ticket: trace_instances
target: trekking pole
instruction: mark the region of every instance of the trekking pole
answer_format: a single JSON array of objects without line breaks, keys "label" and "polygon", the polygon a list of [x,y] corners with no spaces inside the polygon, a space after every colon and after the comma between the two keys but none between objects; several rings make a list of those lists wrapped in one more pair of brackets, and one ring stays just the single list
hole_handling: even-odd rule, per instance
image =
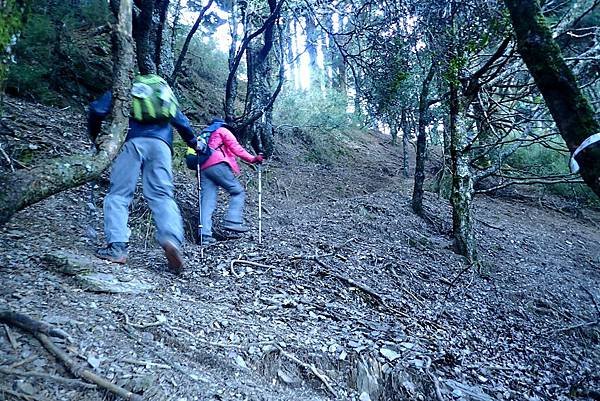
[{"label": "trekking pole", "polygon": [[[257,166],[258,174],[258,243],[261,244],[262,242],[262,167],[260,164]],[[262,153],[258,154],[262,156]]]},{"label": "trekking pole", "polygon": [[200,257],[203,258],[204,256],[203,250],[202,229],[203,227],[202,222],[201,199],[201,172],[200,163],[198,162],[196,167],[197,183],[197,187],[198,209],[198,220],[197,231],[198,239],[200,247]]}]

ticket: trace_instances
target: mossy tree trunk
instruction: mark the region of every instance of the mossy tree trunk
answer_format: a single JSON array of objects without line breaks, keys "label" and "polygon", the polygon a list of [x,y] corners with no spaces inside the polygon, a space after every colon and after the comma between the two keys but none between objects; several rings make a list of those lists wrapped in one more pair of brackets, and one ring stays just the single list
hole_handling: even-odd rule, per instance
[{"label": "mossy tree trunk", "polygon": [[247,50],[248,89],[249,109],[252,114],[263,112],[262,117],[247,128],[245,140],[254,140],[258,150],[269,156],[273,153],[274,148],[271,115],[265,108],[269,102],[271,97],[271,78],[272,60],[268,56],[268,52],[261,55],[262,46],[258,46],[251,44]]},{"label": "mossy tree trunk", "polygon": [[424,190],[423,188],[425,176],[426,142],[426,127],[429,123],[429,107],[432,105],[429,99],[430,85],[435,73],[435,65],[432,64],[426,77],[424,78],[419,99],[419,114],[417,138],[417,144],[414,185],[412,199],[412,207],[414,212],[418,215],[423,215],[423,196]]},{"label": "mossy tree trunk", "polygon": [[[565,61],[561,51],[553,37],[542,13],[538,0],[503,0],[510,12],[511,20],[517,39],[517,48],[535,81],[562,136],[572,153],[585,139],[594,134],[600,132],[600,124],[594,117],[594,113],[589,103],[580,91],[575,78]],[[580,174],[588,186],[600,197],[600,146],[593,146],[582,152],[577,159],[580,166]]]},{"label": "mossy tree trunk", "polygon": [[462,114],[468,108],[468,104],[462,104],[459,94],[458,83],[455,81],[450,83],[450,111],[449,115],[450,147],[452,166],[452,181],[451,202],[453,210],[453,225],[454,247],[457,253],[466,257],[468,262],[473,264],[477,259],[477,246],[474,231],[474,220],[472,207],[473,187],[473,180],[470,165],[470,157],[468,149],[469,141],[467,129]]},{"label": "mossy tree trunk", "polygon": [[0,185],[3,189],[0,194],[0,224],[7,222],[14,213],[26,207],[36,203],[52,195],[77,186],[99,177],[102,172],[107,168],[118,152],[123,142],[128,125],[129,107],[130,102],[129,95],[133,71],[132,8],[132,0],[120,0],[119,3],[111,2],[112,9],[117,11],[113,34],[113,58],[114,62],[113,103],[109,128],[102,132],[96,139],[98,151],[94,156],[83,154],[47,160],[28,170],[22,169],[1,178]]},{"label": "mossy tree trunk", "polygon": [[[280,68],[280,84],[273,94],[271,82],[273,75],[273,63],[272,50],[275,42],[276,18],[279,14],[282,5],[274,0],[268,0],[270,15],[263,25],[264,29],[261,41],[250,42],[246,51],[248,84],[247,109],[246,117],[253,121],[249,123],[243,133],[243,141],[251,140],[255,148],[268,158],[274,153],[274,132],[272,124],[272,104],[281,87],[283,69]],[[279,58],[283,63],[283,54]],[[281,45],[279,51],[282,51]]]},{"label": "mossy tree trunk", "polygon": [[[229,74],[226,89],[224,104],[224,109],[225,119],[229,124],[233,121],[235,114],[235,103],[238,93],[238,89],[237,70],[241,56],[237,54],[239,44],[239,35],[237,29],[230,29],[231,38],[232,40],[229,47],[228,56],[228,68]],[[231,27],[235,27],[241,24],[246,29],[250,29],[247,27],[246,14],[246,3],[242,3],[238,6],[237,2],[231,2],[231,7],[229,10],[229,23]]]}]

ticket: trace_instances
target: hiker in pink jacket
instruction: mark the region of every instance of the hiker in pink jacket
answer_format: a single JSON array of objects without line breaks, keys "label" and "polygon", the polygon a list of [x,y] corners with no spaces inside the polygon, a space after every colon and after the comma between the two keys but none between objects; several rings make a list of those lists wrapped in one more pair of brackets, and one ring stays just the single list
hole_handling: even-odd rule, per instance
[{"label": "hiker in pink jacket", "polygon": [[[201,191],[202,239],[203,244],[209,245],[216,242],[212,234],[212,216],[217,204],[218,188],[220,187],[227,191],[230,195],[228,211],[222,226],[225,229],[237,232],[245,232],[250,229],[243,223],[243,210],[245,199],[245,192],[243,187],[235,176],[241,172],[236,160],[236,156],[251,164],[260,164],[264,160],[262,155],[253,156],[244,149],[230,130],[225,126],[221,126],[212,133],[208,141],[208,146],[214,150],[209,158],[201,165],[201,173],[202,187]],[[222,123],[222,121],[213,121],[214,124]]]}]

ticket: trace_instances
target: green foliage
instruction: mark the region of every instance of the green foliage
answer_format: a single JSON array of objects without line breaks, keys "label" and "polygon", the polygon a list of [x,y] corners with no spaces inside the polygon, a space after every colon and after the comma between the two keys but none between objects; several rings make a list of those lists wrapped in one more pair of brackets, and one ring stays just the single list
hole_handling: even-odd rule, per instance
[{"label": "green foliage", "polygon": [[468,59],[463,55],[457,56],[451,58],[448,63],[448,67],[444,74],[446,81],[451,84],[458,85],[460,84],[459,77],[460,79],[460,73],[465,67],[468,63]]},{"label": "green foliage", "polygon": [[13,54],[13,49],[17,42],[25,18],[28,10],[29,1],[9,0],[0,1],[0,84],[5,79],[9,63],[14,61]]},{"label": "green foliage", "polygon": [[[228,63],[227,55],[217,49],[217,44],[212,38],[206,41],[204,41],[196,37],[201,35],[196,35],[190,43],[185,64],[200,78],[218,86],[224,86],[228,76],[228,70],[226,67]],[[179,54],[189,27],[180,27],[183,32],[176,54]]]},{"label": "green foliage", "polygon": [[15,48],[16,64],[11,66],[6,79],[6,89],[9,93],[34,99],[43,103],[57,104],[61,99],[76,95],[87,96],[90,91],[95,92],[98,86],[103,86],[111,77],[103,79],[100,75],[110,74],[110,63],[106,67],[95,64],[106,64],[102,57],[111,54],[101,42],[108,37],[94,37],[90,39],[85,34],[86,29],[106,23],[109,16],[108,2],[101,0],[86,0],[74,5],[69,2],[54,2],[47,0],[40,0],[33,4],[26,23],[22,27],[21,36]]},{"label": "green foliage", "polygon": [[310,161],[327,164],[332,163],[340,157],[347,154],[348,150],[355,145],[356,140],[349,137],[347,133],[348,129],[353,123],[351,115],[347,113],[347,98],[341,94],[334,91],[323,93],[318,90],[303,92],[284,90],[279,96],[274,108],[274,121],[281,126],[292,126],[297,128],[296,132],[300,139],[308,145],[309,151],[307,158]]},{"label": "green foliage", "polygon": [[281,124],[287,124],[301,128],[318,126],[325,131],[329,131],[337,129],[342,129],[348,125],[349,121],[348,113],[346,112],[347,104],[347,98],[338,92],[330,91],[326,93],[322,93],[318,90],[313,90],[304,92],[300,92],[289,90],[284,90],[279,96],[275,104],[274,113],[274,119]]},{"label": "green foliage", "polygon": [[[527,175],[545,177],[560,175],[565,174],[569,174],[569,156],[568,152],[562,153],[539,144],[533,144],[529,146],[518,149],[507,161],[507,164],[513,169],[519,171],[526,171]],[[580,199],[584,201],[597,204],[598,200],[596,196],[589,187],[584,184],[561,183],[548,185],[549,191],[557,195]]]},{"label": "green foliage", "polygon": [[18,63],[11,68],[8,73],[7,86],[20,94],[26,94],[31,97],[44,103],[49,103],[57,99],[50,89],[49,82],[49,78],[52,72],[52,64],[49,62],[54,59],[52,52],[53,44],[56,40],[56,33],[53,25],[48,16],[39,14],[33,14],[23,28],[22,37],[17,46]]}]

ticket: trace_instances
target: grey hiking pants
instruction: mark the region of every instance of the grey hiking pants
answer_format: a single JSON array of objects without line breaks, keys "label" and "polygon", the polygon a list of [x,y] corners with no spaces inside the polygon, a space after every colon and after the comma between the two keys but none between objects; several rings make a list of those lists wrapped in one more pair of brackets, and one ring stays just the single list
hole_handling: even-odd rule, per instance
[{"label": "grey hiking pants", "polygon": [[201,203],[202,225],[202,236],[212,236],[212,216],[217,204],[218,188],[221,187],[229,193],[230,197],[226,220],[236,223],[243,223],[243,210],[245,199],[245,192],[243,187],[234,175],[232,170],[227,163],[222,162],[201,171]]},{"label": "grey hiking pants", "polygon": [[104,229],[107,243],[118,242],[128,242],[131,232],[127,225],[128,217],[128,208],[133,198],[138,178],[141,170],[142,176],[143,195],[151,210],[157,230],[157,240],[161,244],[168,240],[178,247],[183,243],[183,222],[178,208],[173,198],[173,180],[171,160],[171,150],[165,142],[157,138],[137,137],[126,141],[120,153],[112,165],[110,180],[110,189],[104,200]]}]

